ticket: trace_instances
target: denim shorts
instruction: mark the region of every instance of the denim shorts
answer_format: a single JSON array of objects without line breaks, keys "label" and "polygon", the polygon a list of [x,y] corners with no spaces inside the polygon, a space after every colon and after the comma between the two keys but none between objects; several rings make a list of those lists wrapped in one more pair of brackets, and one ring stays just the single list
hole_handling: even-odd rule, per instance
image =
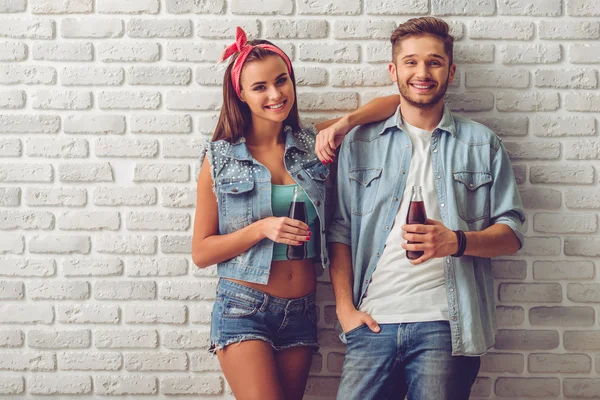
[{"label": "denim shorts", "polygon": [[314,292],[302,298],[288,299],[273,296],[253,288],[224,279],[220,279],[217,289],[216,300],[213,307],[209,351],[214,352],[230,344],[237,343],[248,340],[261,340],[270,344],[274,350],[278,351],[297,346],[305,346],[312,347],[318,350],[316,322],[317,314]]}]

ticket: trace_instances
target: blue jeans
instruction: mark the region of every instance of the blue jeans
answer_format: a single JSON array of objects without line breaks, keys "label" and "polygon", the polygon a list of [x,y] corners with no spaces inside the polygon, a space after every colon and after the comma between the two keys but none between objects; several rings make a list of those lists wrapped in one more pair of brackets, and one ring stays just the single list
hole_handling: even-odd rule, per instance
[{"label": "blue jeans", "polygon": [[214,352],[231,344],[249,340],[261,340],[270,344],[274,350],[278,351],[298,346],[306,346],[318,349],[316,321],[317,315],[314,292],[302,298],[290,299],[280,298],[226,279],[220,279],[217,288],[216,300],[213,307],[212,315],[209,351]]},{"label": "blue jeans", "polygon": [[452,356],[451,333],[448,321],[393,324],[382,324],[380,333],[373,333],[365,324],[346,333],[347,348],[337,400],[404,399],[407,395],[409,400],[467,400],[480,367],[480,357]]}]

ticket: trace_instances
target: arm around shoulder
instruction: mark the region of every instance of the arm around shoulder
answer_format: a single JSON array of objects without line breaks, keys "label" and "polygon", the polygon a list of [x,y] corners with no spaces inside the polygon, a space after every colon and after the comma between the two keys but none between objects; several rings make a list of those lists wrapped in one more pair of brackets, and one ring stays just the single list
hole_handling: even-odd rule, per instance
[{"label": "arm around shoulder", "polygon": [[327,162],[333,159],[335,150],[340,144],[345,136],[356,126],[379,121],[386,119],[395,113],[400,101],[400,95],[392,95],[374,99],[354,111],[339,118],[321,123],[315,125],[315,129],[319,132],[315,147],[315,151],[320,160]]}]

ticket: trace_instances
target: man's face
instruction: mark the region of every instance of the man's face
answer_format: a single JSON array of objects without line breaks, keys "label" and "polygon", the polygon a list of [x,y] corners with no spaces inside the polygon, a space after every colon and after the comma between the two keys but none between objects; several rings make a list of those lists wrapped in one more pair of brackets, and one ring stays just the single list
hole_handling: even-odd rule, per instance
[{"label": "man's face", "polygon": [[443,41],[431,36],[407,38],[400,43],[401,49],[397,54],[395,62],[388,65],[391,79],[397,83],[401,95],[404,101],[420,109],[430,109],[443,100],[448,86],[453,81],[456,68],[454,64],[450,65],[449,55],[445,52]]}]

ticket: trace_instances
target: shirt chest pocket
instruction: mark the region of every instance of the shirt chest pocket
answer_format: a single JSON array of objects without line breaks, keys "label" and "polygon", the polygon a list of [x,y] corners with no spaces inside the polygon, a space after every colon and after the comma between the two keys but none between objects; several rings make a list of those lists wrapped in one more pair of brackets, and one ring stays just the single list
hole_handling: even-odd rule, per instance
[{"label": "shirt chest pocket", "polygon": [[234,181],[221,184],[220,190],[221,202],[221,216],[228,233],[241,228],[250,224],[252,220],[253,195],[254,181]]},{"label": "shirt chest pocket", "polygon": [[373,211],[375,202],[377,197],[378,188],[381,178],[382,168],[357,168],[350,171],[349,176],[352,192],[352,197],[351,201],[352,207],[352,213],[356,215],[365,215]]},{"label": "shirt chest pocket", "polygon": [[489,217],[489,202],[490,190],[493,180],[491,174],[486,172],[457,172],[453,173],[455,185],[455,191],[459,216],[467,223],[472,223]]}]

